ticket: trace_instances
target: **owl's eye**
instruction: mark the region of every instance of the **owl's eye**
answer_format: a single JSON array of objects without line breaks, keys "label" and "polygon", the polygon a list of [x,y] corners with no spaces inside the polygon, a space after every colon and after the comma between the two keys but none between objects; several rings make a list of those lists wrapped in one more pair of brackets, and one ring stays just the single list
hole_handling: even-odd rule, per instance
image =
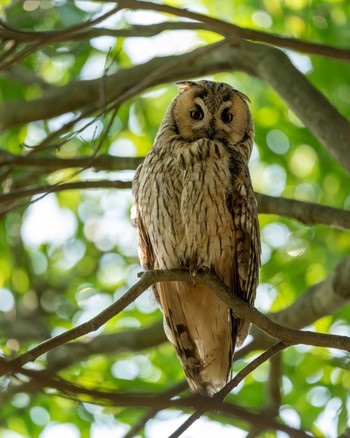
[{"label": "owl's eye", "polygon": [[202,120],[204,115],[202,110],[196,109],[198,110],[194,110],[190,112],[190,115],[192,119],[197,120]]},{"label": "owl's eye", "polygon": [[233,115],[226,110],[224,110],[221,116],[221,120],[225,123],[230,123],[232,121],[233,117]]}]

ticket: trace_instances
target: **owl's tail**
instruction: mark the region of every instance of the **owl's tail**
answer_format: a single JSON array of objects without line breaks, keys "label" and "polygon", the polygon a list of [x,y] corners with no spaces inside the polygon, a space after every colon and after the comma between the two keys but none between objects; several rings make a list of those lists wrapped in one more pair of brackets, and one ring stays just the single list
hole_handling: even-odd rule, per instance
[{"label": "owl's tail", "polygon": [[174,346],[184,370],[189,384],[192,390],[206,396],[212,396],[224,386],[230,378],[233,353],[236,336],[230,310],[209,288],[203,285],[197,285],[186,282],[162,282],[157,285],[160,304],[164,314],[164,326],[167,337]]}]

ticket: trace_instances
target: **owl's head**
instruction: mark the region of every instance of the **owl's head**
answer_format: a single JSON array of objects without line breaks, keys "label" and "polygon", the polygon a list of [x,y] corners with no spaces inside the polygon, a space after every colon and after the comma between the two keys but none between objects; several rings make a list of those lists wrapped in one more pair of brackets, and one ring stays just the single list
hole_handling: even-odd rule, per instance
[{"label": "owl's head", "polygon": [[207,138],[220,141],[238,150],[240,143],[250,143],[250,147],[244,151],[247,159],[250,157],[252,140],[254,134],[252,120],[248,105],[249,100],[247,96],[225,83],[216,82],[204,80],[198,81],[182,81],[176,83],[182,93],[175,98],[172,113],[176,131],[180,136],[189,141],[194,141],[203,138]]}]

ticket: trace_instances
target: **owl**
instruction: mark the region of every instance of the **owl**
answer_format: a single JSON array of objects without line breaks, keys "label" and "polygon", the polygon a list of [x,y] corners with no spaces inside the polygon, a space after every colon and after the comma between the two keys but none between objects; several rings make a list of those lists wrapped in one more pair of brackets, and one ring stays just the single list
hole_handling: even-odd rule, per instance
[{"label": "owl", "polygon": [[[137,169],[133,182],[133,189],[135,196],[135,222],[137,227],[140,262],[145,270],[187,268],[194,275],[199,270],[208,270],[221,279],[230,289],[232,294],[249,303],[254,303],[258,281],[260,258],[260,237],[256,203],[248,169],[248,162],[252,151],[254,131],[252,119],[248,106],[248,97],[228,84],[204,80],[176,82],[180,92],[170,104],[162,121],[153,146],[143,162]],[[160,282],[153,286],[156,299],[164,315],[164,326],[167,337],[174,347],[192,390],[206,396],[212,396],[226,384],[230,377],[234,351],[245,339],[249,330],[249,322],[233,316],[232,310],[215,295],[207,286],[183,281],[170,282]]]}]

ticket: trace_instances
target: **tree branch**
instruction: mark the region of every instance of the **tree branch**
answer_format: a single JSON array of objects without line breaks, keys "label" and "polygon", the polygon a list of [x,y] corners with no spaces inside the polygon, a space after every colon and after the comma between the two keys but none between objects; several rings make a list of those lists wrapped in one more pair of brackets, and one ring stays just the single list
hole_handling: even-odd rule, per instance
[{"label": "tree branch", "polygon": [[[123,70],[103,78],[103,97],[101,93],[101,79],[73,82],[46,92],[43,97],[29,101],[8,101],[0,107],[0,130],[31,121],[50,118],[67,112],[81,110],[86,106],[100,108],[105,100],[107,105],[121,95],[126,100],[152,86],[175,80],[189,78],[217,72],[240,70],[252,75],[256,75],[267,81],[280,95],[294,112],[325,146],[326,145],[340,163],[350,172],[350,154],[348,146],[348,138],[350,138],[350,124],[303,75],[293,65],[285,54],[279,50],[262,44],[255,44],[243,41],[239,43],[225,40],[218,43],[197,49],[184,55],[155,58],[147,63]],[[119,97],[118,104],[123,100]],[[207,56],[209,50],[212,56]],[[140,84],[137,88],[134,84]]]},{"label": "tree branch", "polygon": [[[288,327],[295,329],[300,329],[313,323],[324,316],[332,314],[350,302],[350,257],[346,257],[325,280],[316,284],[302,294],[293,304],[282,310],[268,315],[271,320]],[[166,338],[162,328],[162,323],[160,321],[154,325],[136,332],[135,335],[139,334],[139,339],[134,339],[134,332],[112,334],[108,335],[102,335],[95,339],[89,344],[72,343],[48,354],[48,359],[55,367],[56,357],[60,368],[67,366],[92,354],[102,354],[116,353],[125,349],[129,351],[139,350],[145,348],[153,342],[154,338],[158,339],[159,343],[165,342]],[[274,339],[253,326],[251,332],[253,340],[250,344],[235,353],[235,359],[242,358],[251,351],[268,348],[273,345]],[[150,337],[147,341],[147,333],[148,329]]]},{"label": "tree branch", "polygon": [[[294,303],[281,311],[267,315],[271,320],[294,329],[300,329],[313,323],[326,315],[330,315],[350,302],[350,256],[342,261],[332,273],[324,280],[303,293]],[[138,351],[152,345],[153,340],[156,346],[167,341],[160,321],[149,327],[135,332],[132,331],[98,336],[90,343],[73,343],[60,348],[52,352],[48,356],[49,366],[55,368],[68,366],[93,354],[113,354],[123,351]],[[272,338],[253,326],[251,332],[254,341],[234,354],[236,359],[243,357],[249,352],[259,349],[269,348],[275,342]]]},{"label": "tree branch", "polygon": [[[151,408],[136,422],[126,434],[123,438],[134,438],[139,430],[143,428],[149,419],[153,418],[160,409],[158,408]],[[175,385],[159,394],[160,396],[169,397],[169,399],[177,395],[182,391],[188,388],[188,385],[186,381],[183,381]]]},{"label": "tree branch", "polygon": [[306,225],[313,225],[320,224],[330,226],[333,228],[342,229],[350,229],[350,211],[312,203],[280,197],[274,197],[254,192],[258,202],[258,207],[259,213],[274,214],[294,219]]},{"label": "tree branch", "polygon": [[88,333],[96,330],[119,313],[155,282],[164,281],[189,281],[196,284],[205,284],[224,302],[232,309],[235,317],[239,317],[250,321],[267,334],[288,344],[302,344],[323,347],[333,348],[350,351],[350,338],[345,336],[321,334],[307,331],[299,331],[282,326],[271,320],[253,307],[232,294],[231,290],[220,280],[210,273],[206,272],[200,272],[194,277],[186,270],[178,270],[157,270],[144,272],[140,280],[133,286],[118,300],[95,317],[84,323],[55,337],[43,342],[32,349],[9,361],[1,360],[0,365],[0,375],[10,372],[16,372],[25,364],[34,360],[43,354],[49,351]]},{"label": "tree branch", "polygon": [[251,424],[259,424],[266,429],[274,429],[284,431],[291,434],[296,437],[307,438],[310,436],[304,432],[285,425],[278,422],[274,419],[262,414],[250,412],[244,408],[233,404],[223,403],[219,403],[213,398],[205,397],[198,395],[193,395],[187,398],[171,399],[168,394],[164,393],[155,396],[152,394],[132,394],[102,391],[82,387],[67,381],[61,378],[52,378],[47,372],[27,369],[21,369],[21,373],[40,383],[42,387],[54,388],[63,393],[81,397],[86,396],[90,402],[92,400],[95,404],[103,402],[109,406],[148,407],[159,410],[169,408],[188,408],[201,409],[218,413],[227,416],[239,418]]},{"label": "tree branch", "polygon": [[[151,10],[170,14],[183,17],[207,24],[207,29],[226,36],[232,36],[253,41],[262,42],[308,53],[316,54],[349,61],[350,59],[350,50],[346,48],[338,48],[321,44],[306,42],[293,38],[271,34],[264,32],[251,29],[246,29],[230,23],[185,9],[178,8],[171,6],[147,1],[127,0],[114,0],[119,4],[121,8],[126,8],[134,10]],[[105,0],[96,0],[100,2]]]},{"label": "tree branch", "polygon": [[341,165],[350,173],[350,151],[348,141],[350,137],[350,124],[348,120],[340,114],[336,108],[332,106],[329,102],[306,78],[301,72],[292,66],[291,62],[285,53],[279,50],[271,47],[264,46],[250,45],[248,49],[249,56],[254,56],[257,68],[256,72],[258,76],[268,82],[293,111],[304,123],[313,134],[318,138],[321,143],[325,145]]},{"label": "tree branch", "polygon": [[[116,7],[110,10],[96,18],[83,22],[64,29],[58,32],[53,31],[50,35],[40,35],[40,38],[35,39],[33,43],[16,52],[10,51],[5,51],[5,52],[0,59],[0,71],[6,69],[11,65],[19,61],[34,52],[42,46],[47,44],[50,42],[54,42],[56,37],[59,36],[59,40],[63,35],[72,35],[76,32],[83,30],[104,21],[107,18],[119,11],[120,7]],[[11,33],[14,36],[18,35],[18,32],[9,27],[4,21],[0,21],[0,36],[4,39],[4,33],[7,34],[7,39]],[[31,35],[34,33],[32,32],[24,32],[24,34]],[[17,43],[16,45],[12,47],[17,47]]]},{"label": "tree branch", "polygon": [[158,34],[166,30],[208,30],[226,36],[233,36],[248,40],[266,43],[299,51],[346,61],[350,61],[350,50],[346,48],[340,48],[323,44],[304,41],[298,39],[245,28],[214,18],[185,9],[178,8],[167,5],[145,1],[123,0],[117,2],[120,8],[116,9],[113,14],[124,8],[135,10],[151,10],[191,19],[198,22],[166,22],[149,25],[135,25],[127,29],[119,29],[97,28],[92,27],[95,23],[91,20],[85,23],[64,29],[38,32],[22,31],[11,27],[4,22],[0,20],[0,39],[17,41],[17,43],[38,41],[43,42],[57,42],[87,39],[95,38],[101,36],[130,37],[150,37]]},{"label": "tree branch", "polygon": [[4,202],[13,201],[20,198],[26,197],[30,197],[38,194],[45,193],[54,193],[68,190],[87,189],[111,188],[126,189],[131,188],[131,181],[122,181],[114,180],[116,181],[100,180],[93,180],[91,181],[76,181],[68,183],[62,183],[54,185],[42,186],[36,187],[20,190],[15,190],[11,192],[7,193],[0,194],[0,201]]},{"label": "tree branch", "polygon": [[99,354],[106,354],[111,355],[127,351],[131,352],[135,352],[157,346],[167,341],[163,328],[163,322],[160,320],[148,327],[139,329],[125,330],[116,333],[104,334],[94,338],[89,342],[76,342],[63,345],[49,352],[47,358],[47,367],[50,371],[65,368],[92,355]]},{"label": "tree branch", "polygon": [[145,157],[134,157],[114,156],[106,154],[102,154],[95,156],[83,156],[71,158],[57,158],[53,156],[46,157],[29,154],[27,155],[22,155],[10,153],[3,149],[0,149],[0,166],[8,166],[9,168],[24,167],[31,167],[45,168],[49,170],[60,170],[68,168],[91,168],[96,171],[106,170],[110,171],[131,170],[136,169],[138,165],[142,163]]},{"label": "tree branch", "polygon": [[[258,203],[258,210],[260,214],[275,214],[293,219],[307,225],[314,225],[318,224],[330,226],[337,229],[350,229],[350,211],[340,209],[306,202],[279,197],[273,197],[259,193],[255,193]],[[131,181],[105,180],[96,180],[92,181],[78,181],[67,183],[14,190],[7,193],[0,194],[0,202],[11,202],[21,198],[29,197],[43,193],[55,193],[68,190],[85,189],[113,188],[118,189],[130,189],[132,186]],[[122,170],[134,168],[144,159],[140,157],[121,157],[120,163],[118,163],[119,157],[102,156],[101,158],[91,159],[89,162],[87,158],[61,159],[29,157],[29,166],[46,166],[52,169],[58,169],[60,165],[68,167],[78,167],[82,166],[86,163],[96,170]],[[11,162],[25,163],[25,157],[18,156]],[[12,208],[7,206],[0,210],[0,215],[5,213]],[[9,163],[10,159],[0,162],[0,164],[5,162]]]},{"label": "tree branch", "polygon": [[[326,279],[314,285],[294,302],[286,308],[278,312],[269,314],[269,317],[275,322],[294,329],[300,329],[311,324],[324,316],[330,315],[350,302],[350,257],[346,257]],[[243,357],[249,352],[258,349],[267,348],[273,344],[275,340],[253,327],[251,331],[253,342],[240,350],[236,354],[236,358]]]},{"label": "tree branch", "polygon": [[[229,393],[248,375],[252,372],[259,366],[263,363],[288,346],[280,341],[259,356],[250,363],[239,372],[236,375],[227,385],[212,397],[216,400],[222,402]],[[206,412],[203,408],[202,410],[198,410],[194,413],[177,429],[168,437],[170,438],[178,438],[183,433],[197,420]]]}]

